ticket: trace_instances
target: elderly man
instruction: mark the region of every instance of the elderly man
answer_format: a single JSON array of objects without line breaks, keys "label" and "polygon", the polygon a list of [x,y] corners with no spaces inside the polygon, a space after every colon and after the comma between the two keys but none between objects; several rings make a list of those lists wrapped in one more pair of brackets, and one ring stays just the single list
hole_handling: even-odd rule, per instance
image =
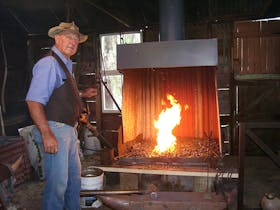
[{"label": "elderly man", "polygon": [[74,78],[72,76],[72,62],[70,58],[77,52],[78,44],[86,41],[88,37],[80,32],[78,27],[73,23],[61,23],[48,31],[48,35],[55,39],[55,44],[48,55],[40,59],[35,65],[33,69],[33,76],[26,98],[26,100],[30,114],[36,126],[34,133],[36,140],[43,145],[44,153],[45,187],[43,195],[43,210],[75,210],[80,209],[80,203],[79,198],[81,179],[81,167],[79,155],[79,146],[75,127],[81,111],[81,101],[80,97],[89,98],[97,95],[96,89],[89,88],[81,92],[78,91]]}]

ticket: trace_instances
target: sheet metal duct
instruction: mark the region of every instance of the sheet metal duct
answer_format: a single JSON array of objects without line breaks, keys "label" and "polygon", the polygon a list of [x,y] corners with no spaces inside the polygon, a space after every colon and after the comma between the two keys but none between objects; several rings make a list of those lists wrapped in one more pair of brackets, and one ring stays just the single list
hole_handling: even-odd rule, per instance
[{"label": "sheet metal duct", "polygon": [[161,0],[159,1],[160,9],[160,41],[185,40],[185,36],[184,9],[184,0]]}]

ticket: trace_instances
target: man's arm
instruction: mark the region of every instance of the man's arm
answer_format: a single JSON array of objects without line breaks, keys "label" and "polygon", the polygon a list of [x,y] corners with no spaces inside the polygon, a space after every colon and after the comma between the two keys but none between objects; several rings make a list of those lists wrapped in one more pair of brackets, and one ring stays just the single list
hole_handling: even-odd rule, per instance
[{"label": "man's arm", "polygon": [[45,113],[44,108],[42,104],[38,102],[27,100],[27,105],[32,119],[38,128],[41,134],[45,152],[50,153],[56,153],[58,150],[58,143],[56,138],[52,132],[48,124]]}]

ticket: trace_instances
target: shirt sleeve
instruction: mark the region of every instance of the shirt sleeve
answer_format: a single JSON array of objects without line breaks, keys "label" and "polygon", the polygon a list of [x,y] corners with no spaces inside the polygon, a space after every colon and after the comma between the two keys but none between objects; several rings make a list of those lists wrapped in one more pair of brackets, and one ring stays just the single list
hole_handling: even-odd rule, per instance
[{"label": "shirt sleeve", "polygon": [[50,56],[48,56],[39,60],[35,65],[32,71],[33,75],[28,92],[26,97],[26,101],[27,100],[38,102],[44,105],[46,105],[56,85],[56,67],[54,58]]}]

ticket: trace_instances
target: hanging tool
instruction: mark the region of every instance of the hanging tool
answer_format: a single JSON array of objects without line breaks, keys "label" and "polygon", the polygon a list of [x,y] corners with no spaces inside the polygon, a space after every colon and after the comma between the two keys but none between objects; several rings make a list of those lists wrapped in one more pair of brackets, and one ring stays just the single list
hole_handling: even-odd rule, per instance
[{"label": "hanging tool", "polygon": [[99,139],[109,148],[114,150],[115,155],[117,155],[117,150],[105,137],[101,135],[93,125],[89,122],[88,117],[88,113],[85,111],[80,115],[79,122],[85,125],[93,134],[94,135]]}]

